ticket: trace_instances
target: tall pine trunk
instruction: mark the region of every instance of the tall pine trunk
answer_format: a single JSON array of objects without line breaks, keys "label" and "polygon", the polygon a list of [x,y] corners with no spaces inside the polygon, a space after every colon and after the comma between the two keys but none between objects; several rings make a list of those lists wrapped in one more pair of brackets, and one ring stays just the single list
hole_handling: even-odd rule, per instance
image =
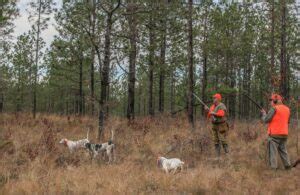
[{"label": "tall pine trunk", "polygon": [[189,0],[188,10],[189,8],[188,15],[188,89],[187,93],[188,99],[187,104],[188,102],[188,116],[189,122],[192,126],[194,129],[194,123],[193,102],[194,82],[194,72],[193,47],[193,0]]},{"label": "tall pine trunk", "polygon": [[127,119],[129,120],[133,120],[135,116],[134,109],[135,111],[135,96],[136,68],[137,47],[137,23],[136,16],[132,13],[136,12],[137,6],[133,3],[129,3],[127,9],[128,15],[129,13],[127,20],[128,20],[129,28],[130,45],[129,58],[129,65],[128,86],[128,96],[127,115]]},{"label": "tall pine trunk", "polygon": [[94,64],[95,50],[93,46],[91,53],[91,57],[90,72],[90,88],[91,104],[91,114],[94,115],[95,109],[95,95],[94,74]]},{"label": "tall pine trunk", "polygon": [[281,39],[280,58],[280,77],[281,75],[280,84],[280,88],[281,94],[284,98],[288,99],[289,97],[289,85],[288,76],[289,68],[287,63],[286,44],[286,17],[287,13],[286,0],[281,0]]},{"label": "tall pine trunk", "polygon": [[105,113],[107,109],[107,96],[109,81],[109,71],[111,50],[110,45],[111,47],[111,39],[112,19],[112,14],[108,13],[107,15],[106,24],[105,40],[104,51],[104,56],[103,67],[101,73],[101,90],[100,94],[99,111],[99,125],[98,134],[98,138],[100,141],[103,135],[104,127]]},{"label": "tall pine trunk", "polygon": [[80,57],[79,68],[79,95],[78,99],[79,103],[79,114],[82,115],[83,113],[83,56]]},{"label": "tall pine trunk", "polygon": [[171,84],[170,91],[170,97],[171,99],[170,104],[170,108],[172,116],[174,116],[175,108],[175,81],[174,72],[176,71],[172,70],[171,71],[171,76],[170,74],[171,79],[170,80]]},{"label": "tall pine trunk", "polygon": [[[274,0],[271,0],[271,33],[270,53],[271,57],[270,69],[270,73],[274,72],[275,70],[275,4]],[[276,89],[276,78],[275,76],[271,74],[270,77],[271,84],[271,88],[272,90]]]},{"label": "tall pine trunk", "polygon": [[159,90],[159,110],[162,114],[164,111],[164,105],[165,97],[164,99],[165,87],[165,58],[166,44],[166,40],[165,29],[164,31],[163,40],[161,45],[160,62],[161,60],[160,67]]},{"label": "tall pine trunk", "polygon": [[41,0],[39,0],[38,11],[37,31],[36,40],[35,62],[34,73],[33,93],[33,106],[32,108],[33,118],[37,117],[36,116],[37,102],[37,87],[38,71],[39,53],[39,49],[40,45],[39,44],[40,34],[40,30],[41,12],[42,4]]},{"label": "tall pine trunk", "polygon": [[[93,46],[91,50],[91,56],[90,73],[90,87],[91,105],[91,114],[94,115],[95,109],[95,89],[94,72],[95,52],[95,47]],[[95,0],[91,0],[90,8],[91,10],[90,16],[90,20],[91,34],[93,38],[95,35],[96,16],[96,4]]]},{"label": "tall pine trunk", "polygon": [[153,88],[154,64],[154,54],[155,56],[154,49],[154,29],[153,18],[152,13],[150,13],[150,17],[149,32],[149,84],[148,93],[149,98],[148,103],[149,115],[154,116],[153,98]]},{"label": "tall pine trunk", "polygon": [[[207,49],[208,29],[208,14],[207,7],[205,7],[205,13],[204,30],[204,36],[203,51],[203,68],[202,73],[203,71],[202,86],[202,101],[205,102],[206,102],[207,97],[206,97],[207,79],[207,60],[208,56],[207,53]],[[202,106],[202,114],[204,117],[205,113],[205,109],[203,105]]]},{"label": "tall pine trunk", "polygon": [[160,64],[159,83],[159,112],[162,113],[164,112],[165,91],[165,72],[166,66],[165,62],[166,56],[166,39],[167,23],[166,18],[163,18],[161,24],[163,29],[162,32],[162,38],[160,48]]},{"label": "tall pine trunk", "polygon": [[[110,69],[111,47],[111,34],[113,23],[113,16],[114,12],[118,9],[121,3],[121,0],[118,0],[116,7],[109,11],[102,7],[106,13],[106,22],[104,42],[104,57],[102,71],[100,68],[101,74],[101,88],[99,106],[99,117],[98,124],[99,122],[98,129],[98,138],[100,142],[103,135],[104,128],[105,126],[104,121],[106,117],[105,115],[105,111],[109,112],[108,111],[108,105],[107,103],[109,91],[109,73]],[[94,48],[96,49],[98,55],[99,61],[100,59],[100,54],[99,49],[98,47]]]},{"label": "tall pine trunk", "polygon": [[4,112],[3,111],[4,105],[4,96],[2,92],[0,95],[0,113]]},{"label": "tall pine trunk", "polygon": [[141,115],[141,111],[142,99],[142,89],[141,85],[139,85],[138,90],[138,104],[137,113],[139,117]]}]

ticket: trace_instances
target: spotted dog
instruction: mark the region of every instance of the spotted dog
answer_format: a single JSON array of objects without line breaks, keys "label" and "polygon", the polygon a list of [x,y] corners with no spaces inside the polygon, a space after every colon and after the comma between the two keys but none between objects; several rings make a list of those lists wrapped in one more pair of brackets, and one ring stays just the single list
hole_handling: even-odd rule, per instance
[{"label": "spotted dog", "polygon": [[114,162],[113,161],[115,157],[115,144],[113,142],[114,133],[115,132],[111,131],[111,139],[107,142],[99,144],[87,143],[85,144],[85,148],[89,151],[91,158],[91,159],[95,159],[99,154],[106,154],[108,157],[108,163]]}]

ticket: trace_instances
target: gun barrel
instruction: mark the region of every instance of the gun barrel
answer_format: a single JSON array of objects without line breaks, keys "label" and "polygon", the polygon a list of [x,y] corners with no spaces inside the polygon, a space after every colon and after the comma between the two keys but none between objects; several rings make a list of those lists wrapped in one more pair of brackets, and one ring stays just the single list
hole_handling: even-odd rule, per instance
[{"label": "gun barrel", "polygon": [[262,110],[264,108],[261,106],[254,100],[246,93],[244,91],[244,95],[254,104],[260,109]]},{"label": "gun barrel", "polygon": [[193,93],[194,97],[196,97],[196,98],[203,106],[208,107],[200,98]]}]

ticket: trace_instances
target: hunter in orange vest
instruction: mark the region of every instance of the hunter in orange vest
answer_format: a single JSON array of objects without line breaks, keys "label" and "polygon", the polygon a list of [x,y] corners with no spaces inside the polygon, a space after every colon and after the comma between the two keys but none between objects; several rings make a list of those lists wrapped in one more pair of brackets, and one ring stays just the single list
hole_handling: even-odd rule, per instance
[{"label": "hunter in orange vest", "polygon": [[206,109],[208,112],[208,118],[211,119],[212,127],[212,135],[215,146],[216,153],[217,157],[219,157],[221,153],[221,148],[223,145],[224,152],[227,153],[229,152],[227,140],[228,126],[227,119],[226,114],[227,116],[227,109],[225,105],[221,102],[222,98],[221,94],[216,93],[213,97],[213,103],[211,107]]},{"label": "hunter in orange vest", "polygon": [[269,134],[268,140],[269,164],[272,169],[277,169],[277,150],[279,154],[284,165],[285,169],[290,169],[291,165],[287,151],[286,146],[287,139],[288,135],[288,126],[290,115],[290,110],[287,106],[282,103],[283,99],[280,95],[276,94],[272,94],[270,99],[271,108],[267,114],[265,110],[262,110],[262,118],[263,122],[268,123],[268,136]]}]

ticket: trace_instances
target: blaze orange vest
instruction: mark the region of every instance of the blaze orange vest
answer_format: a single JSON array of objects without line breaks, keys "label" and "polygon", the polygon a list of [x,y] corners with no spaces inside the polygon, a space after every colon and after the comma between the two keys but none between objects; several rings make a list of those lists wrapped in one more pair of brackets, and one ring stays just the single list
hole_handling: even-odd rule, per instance
[{"label": "blaze orange vest", "polygon": [[[208,119],[212,117],[212,122],[215,123],[222,123],[226,121],[226,111],[226,107],[223,105],[225,104],[221,103],[217,106],[214,104],[209,108],[209,114],[208,112],[207,117]],[[216,113],[220,110],[224,110],[224,113],[225,111],[225,115],[221,117],[217,116],[212,116],[210,113],[211,112],[216,112]],[[223,108],[225,107],[225,108],[225,109]]]},{"label": "blaze orange vest", "polygon": [[290,114],[290,109],[286,106],[282,104],[280,105],[278,105],[274,106],[275,110],[276,110],[275,114],[272,119],[268,126],[268,134],[271,135],[288,135],[288,126]]}]

